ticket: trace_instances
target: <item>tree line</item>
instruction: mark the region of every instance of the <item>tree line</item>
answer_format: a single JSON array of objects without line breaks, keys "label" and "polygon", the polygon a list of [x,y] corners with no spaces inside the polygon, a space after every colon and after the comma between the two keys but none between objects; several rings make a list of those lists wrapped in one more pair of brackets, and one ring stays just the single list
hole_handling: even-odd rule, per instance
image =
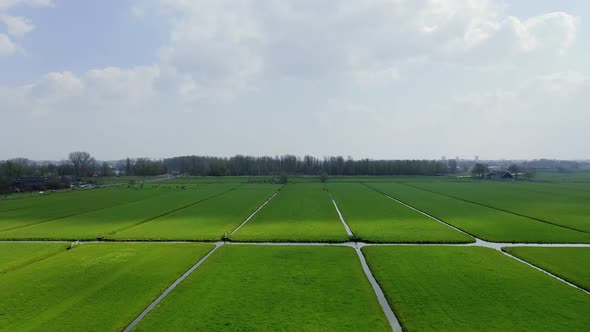
[{"label": "tree line", "polygon": [[38,162],[23,158],[16,158],[8,160],[0,161],[0,193],[23,190],[58,189],[68,188],[73,183],[81,181],[92,182],[92,178],[104,176],[124,175],[151,176],[164,174],[168,171],[161,160],[154,160],[147,158],[139,158],[135,159],[129,158],[116,162],[99,162],[87,152],[80,151],[70,153],[67,159],[59,162]]},{"label": "tree line", "polygon": [[[430,160],[394,160],[354,159],[350,157],[334,156],[319,158],[307,155],[303,157],[291,155],[257,157],[253,156],[239,155],[231,157],[197,156],[182,156],[157,160],[148,158],[127,158],[117,161],[98,161],[88,152],[78,151],[70,153],[65,160],[58,162],[35,162],[25,158],[18,158],[0,161],[0,192],[7,192],[17,179],[28,177],[43,177],[43,181],[50,183],[50,188],[58,188],[67,187],[73,181],[103,176],[125,175],[140,176],[154,176],[168,173],[179,175],[204,176],[262,176],[301,175],[320,176],[324,178],[328,176],[350,176],[433,175],[453,174],[470,170],[475,178],[483,178],[490,170],[483,164],[473,164],[467,161],[445,160],[438,161]],[[534,175],[534,169],[525,163],[520,165],[512,165],[507,169],[516,176],[531,179]]]},{"label": "tree line", "polygon": [[164,159],[162,162],[165,168],[170,172],[195,176],[262,176],[283,174],[296,175],[315,175],[344,176],[367,175],[377,176],[392,175],[437,175],[449,173],[449,168],[446,162],[426,160],[377,160],[365,159],[355,160],[349,157],[345,158],[341,156],[327,157],[321,159],[310,156],[299,157],[292,155],[256,157],[252,156],[237,155],[232,157],[184,156]]}]

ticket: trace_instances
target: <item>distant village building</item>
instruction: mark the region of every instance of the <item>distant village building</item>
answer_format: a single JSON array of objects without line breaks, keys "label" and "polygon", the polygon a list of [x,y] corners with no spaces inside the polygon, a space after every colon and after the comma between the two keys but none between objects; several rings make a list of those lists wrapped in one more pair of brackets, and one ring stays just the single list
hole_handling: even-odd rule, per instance
[{"label": "distant village building", "polygon": [[509,172],[505,171],[503,171],[493,170],[486,175],[487,180],[513,180],[515,179],[514,175]]}]

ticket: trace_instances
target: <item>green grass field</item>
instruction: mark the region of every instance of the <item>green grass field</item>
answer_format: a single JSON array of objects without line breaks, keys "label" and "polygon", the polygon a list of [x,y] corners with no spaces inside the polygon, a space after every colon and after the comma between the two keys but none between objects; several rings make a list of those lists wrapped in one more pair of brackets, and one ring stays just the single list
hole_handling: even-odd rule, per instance
[{"label": "green grass field", "polygon": [[251,219],[247,224],[231,237],[232,240],[241,241],[346,241],[348,237],[328,194],[323,185],[319,184],[298,183],[285,186],[273,200],[272,200]]},{"label": "green grass field", "polygon": [[533,264],[585,289],[590,291],[590,247],[507,247],[502,249],[515,256],[525,260]]},{"label": "green grass field", "polygon": [[110,207],[161,195],[168,192],[161,190],[129,188],[125,187],[121,188],[108,188],[81,190],[55,193],[48,194],[43,196],[31,196],[7,200],[1,204],[9,203],[14,204],[22,200],[24,207],[18,209],[0,213],[0,231],[18,228],[34,224],[75,215],[91,211],[108,208]]},{"label": "green grass field", "polygon": [[7,272],[17,269],[42,260],[61,252],[65,251],[68,245],[67,243],[16,243],[4,242],[0,244],[0,275]]},{"label": "green grass field", "polygon": [[214,245],[182,244],[139,244],[91,244],[83,245],[13,271],[0,275],[0,330],[15,331],[63,331],[70,330],[101,331],[121,331],[153,300],[177,278],[209,251]]},{"label": "green grass field", "polygon": [[[332,177],[322,184],[319,177],[292,177],[287,185],[270,185],[265,177],[184,177],[164,182],[9,197],[0,201],[0,331],[60,330],[121,331],[174,281],[213,248],[213,244],[167,243],[83,243],[69,250],[70,242],[5,242],[1,240],[93,240],[99,238],[109,241],[221,241],[276,192],[274,198],[230,238],[228,242],[278,242],[273,244],[224,244],[161,302],[136,328],[140,330],[352,330],[356,331],[391,330],[354,249],[344,246],[315,246],[305,242],[343,242],[353,240],[378,243],[410,243],[406,245],[368,245],[362,249],[373,272],[405,331],[522,330],[586,330],[590,323],[588,294],[495,250],[474,246],[442,246],[435,243],[471,243],[474,239],[388,198],[387,194],[482,239],[495,242],[590,243],[588,224],[590,188],[585,182],[496,182],[450,177]],[[504,247],[505,251],[590,291],[590,247]],[[349,238],[331,200],[331,193],[354,235]],[[280,242],[302,242],[291,247]]]},{"label": "green grass field", "polygon": [[[205,176],[201,177],[195,176],[182,176],[162,183],[169,184],[204,184],[227,183],[247,183],[250,179],[256,177],[240,176],[225,176],[221,177],[215,176]],[[268,179],[268,177],[263,177],[264,179]]]},{"label": "green grass field", "polygon": [[333,196],[344,218],[351,229],[361,240],[372,242],[447,242],[462,243],[473,242],[474,239],[430,218],[408,208],[361,184],[349,183],[334,183],[327,186]]},{"label": "green grass field", "polygon": [[386,331],[390,328],[374,293],[362,270],[359,260],[353,249],[340,247],[225,245],[219,249],[138,325],[137,331],[160,331],[165,330],[188,331],[237,331],[269,330],[288,331],[317,331],[321,330],[346,331]]},{"label": "green grass field", "polygon": [[537,171],[536,175],[535,180],[540,181],[563,182],[583,182],[590,183],[590,170],[586,169],[581,169],[568,172],[560,172],[556,170],[543,170]]},{"label": "green grass field", "polygon": [[590,233],[590,198],[590,191],[582,191],[570,188],[564,184],[558,185],[521,182],[513,182],[501,183],[497,182],[469,183],[452,183],[431,182],[427,183],[412,183],[413,186],[504,210],[535,218]]},{"label": "green grass field", "polygon": [[92,181],[99,184],[103,185],[112,184],[127,184],[131,182],[134,182],[138,184],[144,182],[148,183],[150,181],[166,179],[169,175],[161,175],[157,176],[125,176],[89,177],[83,178],[83,181]]},{"label": "green grass field", "polygon": [[181,190],[175,190],[166,194],[95,211],[76,215],[70,217],[11,230],[0,232],[0,239],[57,239],[80,240],[90,240],[108,236],[114,232],[128,228],[177,210],[232,189],[233,185],[221,185],[209,186],[205,185],[197,189]]},{"label": "green grass field", "polygon": [[502,254],[492,249],[473,247],[434,247],[397,246],[393,247],[363,247],[363,251],[370,267],[385,293],[405,331],[549,331],[585,331],[590,325],[588,310],[590,306],[590,296]]},{"label": "green grass field", "polygon": [[203,202],[167,215],[111,235],[109,238],[116,239],[187,240],[221,240],[226,232],[228,234],[241,224],[244,220],[271,196],[281,186],[275,185],[254,184],[250,185],[246,184],[238,188]]},{"label": "green grass field", "polygon": [[375,183],[370,186],[448,223],[480,238],[485,240],[499,242],[580,243],[590,243],[590,234],[564,228],[508,213],[495,209],[471,203],[397,183]]}]

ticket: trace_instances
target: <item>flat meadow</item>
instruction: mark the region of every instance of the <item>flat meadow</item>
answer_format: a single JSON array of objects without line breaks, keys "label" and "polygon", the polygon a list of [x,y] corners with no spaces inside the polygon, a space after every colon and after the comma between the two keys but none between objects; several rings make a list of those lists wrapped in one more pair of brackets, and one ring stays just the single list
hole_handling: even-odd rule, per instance
[{"label": "flat meadow", "polygon": [[474,242],[473,238],[406,207],[394,201],[366,186],[358,183],[329,183],[328,188],[333,196],[345,220],[357,238],[363,241],[372,242],[406,242],[439,243],[443,242],[454,243],[463,243]]},{"label": "flat meadow", "polygon": [[381,286],[391,306],[405,331],[471,331],[475,330],[498,331],[538,331],[542,330],[583,331],[590,325],[588,310],[590,306],[590,296],[493,249],[476,247],[365,246],[362,250],[375,277]]},{"label": "flat meadow", "polygon": [[236,241],[299,241],[310,242],[314,241],[335,242],[345,241],[349,238],[326,189],[323,184],[311,183],[297,183],[284,186],[274,198],[265,206],[243,227],[229,238]]},{"label": "flat meadow", "polygon": [[68,243],[24,243],[0,242],[0,275],[15,269],[17,269],[36,262],[65,251],[68,246]]},{"label": "flat meadow", "polygon": [[0,275],[0,330],[15,331],[55,331],[78,330],[82,328],[86,331],[121,331],[173,282],[197,261],[213,248],[211,244],[192,244],[102,243],[100,244],[86,244]]},{"label": "flat meadow", "polygon": [[[41,223],[6,231],[0,232],[0,239],[44,239],[67,240],[90,240],[107,237],[111,234],[137,225],[198,203],[211,197],[235,188],[235,185],[203,185],[197,188],[191,188],[184,190],[171,190],[165,194],[94,211],[85,213],[80,213],[70,217],[61,218],[53,221]],[[144,189],[150,191],[155,189]]]},{"label": "flat meadow", "polygon": [[530,217],[577,230],[590,233],[590,197],[590,191],[579,190],[579,184],[563,184],[559,185],[544,183],[514,182],[429,182],[411,183],[412,186],[484,205]]},{"label": "flat meadow", "polygon": [[503,250],[532,264],[550,272],[580,287],[590,291],[590,247],[505,247]]},{"label": "flat meadow", "polygon": [[[368,266],[405,331],[532,331],[545,330],[584,331],[590,324],[590,295],[517,260],[512,255],[590,291],[590,246],[588,225],[590,186],[583,182],[492,182],[453,177],[331,177],[323,184],[318,177],[292,177],[287,184],[271,184],[273,177],[182,177],[158,182],[0,198],[0,331],[35,331],[56,330],[122,331],[180,276],[223,241],[209,257],[159,303],[134,329],[144,331],[187,330],[288,330],[387,331],[392,329],[359,259],[357,248],[364,254]],[[475,238],[501,243],[502,251],[489,249]],[[349,237],[331,199],[332,196],[353,234]],[[565,245],[540,247],[541,243],[561,243]]]},{"label": "flat meadow", "polygon": [[110,239],[170,240],[185,240],[218,241],[238,227],[243,221],[269,198],[281,186],[265,184],[245,184],[236,189],[202,202],[166,215],[110,235]]},{"label": "flat meadow", "polygon": [[160,331],[164,330],[191,331],[279,330],[284,331],[330,330],[337,331],[390,331],[390,326],[364,273],[354,249],[346,247],[225,245],[220,248],[167,297],[137,326],[137,331]]},{"label": "flat meadow", "polygon": [[28,196],[17,198],[0,200],[0,209],[5,206],[19,203],[22,204],[19,208],[11,209],[7,207],[8,211],[0,212],[0,231],[15,229],[35,224],[68,217],[87,212],[103,209],[122,204],[158,196],[164,194],[163,190],[142,189],[136,188],[119,187],[117,188],[109,188],[91,189],[49,193],[42,195],[32,196]]},{"label": "flat meadow", "polygon": [[472,203],[398,183],[371,183],[370,186],[385,194],[390,195],[397,199],[482,239],[495,242],[564,243],[590,243],[590,234],[561,227],[525,217],[516,215],[488,207]]}]

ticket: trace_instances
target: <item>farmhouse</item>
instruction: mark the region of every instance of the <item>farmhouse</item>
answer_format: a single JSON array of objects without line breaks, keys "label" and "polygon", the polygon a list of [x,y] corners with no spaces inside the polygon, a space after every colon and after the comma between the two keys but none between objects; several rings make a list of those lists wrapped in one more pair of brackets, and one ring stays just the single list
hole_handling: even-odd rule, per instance
[{"label": "farmhouse", "polygon": [[494,170],[487,174],[486,178],[490,180],[514,180],[514,175],[509,172],[505,171],[500,171]]}]

